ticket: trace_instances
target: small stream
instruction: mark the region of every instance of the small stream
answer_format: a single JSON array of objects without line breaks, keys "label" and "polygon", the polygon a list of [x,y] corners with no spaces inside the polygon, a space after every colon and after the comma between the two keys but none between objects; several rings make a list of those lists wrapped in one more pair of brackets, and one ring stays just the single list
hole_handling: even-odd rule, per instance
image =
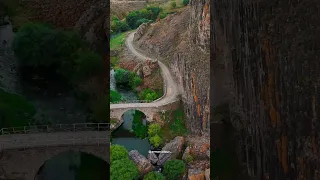
[{"label": "small stream", "polygon": [[[149,149],[150,151],[151,146],[147,138],[143,139],[136,137],[132,130],[132,126],[134,117],[134,112],[135,114],[136,110],[130,110],[126,112],[125,112],[122,118],[124,119],[124,123],[118,128],[112,132],[112,143],[124,146],[128,151],[134,150],[138,150],[140,154],[141,154],[146,157],[148,154]],[[137,98],[136,94],[134,92],[127,89],[123,89],[116,86],[116,81],[114,77],[114,71],[112,68],[110,71],[110,89],[116,91],[123,97],[127,100],[136,100]],[[147,120],[142,118],[141,120],[145,126],[146,124],[147,126]]]}]

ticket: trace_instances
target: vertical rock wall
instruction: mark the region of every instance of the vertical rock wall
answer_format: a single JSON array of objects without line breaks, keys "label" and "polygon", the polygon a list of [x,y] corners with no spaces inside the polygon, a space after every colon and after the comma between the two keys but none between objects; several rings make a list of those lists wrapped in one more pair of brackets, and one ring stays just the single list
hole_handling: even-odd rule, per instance
[{"label": "vertical rock wall", "polygon": [[[213,49],[214,53],[213,60],[214,76],[212,84],[216,91],[212,100],[214,107],[224,102],[230,102],[231,112],[231,123],[235,129],[238,142],[237,149],[239,160],[250,177],[261,179],[279,180],[288,179],[311,180],[320,179],[319,122],[318,118],[320,97],[318,92],[320,67],[319,61],[320,35],[319,31],[320,23],[318,22],[320,1],[314,0],[215,0],[213,3],[212,12]],[[220,77],[226,77],[224,81],[219,81]]]}]

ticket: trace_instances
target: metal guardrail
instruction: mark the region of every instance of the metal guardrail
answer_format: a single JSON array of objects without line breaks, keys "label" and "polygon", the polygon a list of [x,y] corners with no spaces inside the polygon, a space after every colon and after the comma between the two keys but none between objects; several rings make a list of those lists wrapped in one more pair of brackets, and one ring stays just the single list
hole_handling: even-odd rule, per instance
[{"label": "metal guardrail", "polygon": [[121,100],[123,101],[111,102],[109,103],[112,104],[118,104],[133,103],[149,103],[154,101],[146,100]]},{"label": "metal guardrail", "polygon": [[39,133],[43,133],[64,132],[69,132],[90,131],[106,131],[110,130],[110,123],[77,123],[75,124],[63,124],[43,125],[28,126],[16,127],[2,128],[0,131],[0,136],[2,135],[15,134],[24,134]]}]

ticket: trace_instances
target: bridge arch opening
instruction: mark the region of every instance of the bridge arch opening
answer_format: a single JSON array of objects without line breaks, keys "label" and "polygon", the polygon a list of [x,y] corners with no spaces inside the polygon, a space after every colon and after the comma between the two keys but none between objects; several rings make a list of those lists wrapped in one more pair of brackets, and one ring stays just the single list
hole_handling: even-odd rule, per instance
[{"label": "bridge arch opening", "polygon": [[38,170],[33,180],[54,180],[59,179],[59,180],[82,179],[90,179],[103,180],[108,179],[110,175],[107,170],[108,170],[110,166],[108,162],[107,162],[102,158],[89,152],[79,151],[70,150],[68,151],[61,152],[51,157],[45,161]]}]

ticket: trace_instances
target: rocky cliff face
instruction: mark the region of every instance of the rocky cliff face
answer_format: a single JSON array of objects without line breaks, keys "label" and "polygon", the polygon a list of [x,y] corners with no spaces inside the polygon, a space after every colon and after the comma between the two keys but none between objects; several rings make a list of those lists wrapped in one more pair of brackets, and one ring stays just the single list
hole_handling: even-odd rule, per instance
[{"label": "rocky cliff face", "polygon": [[54,26],[66,29],[77,29],[81,34],[90,44],[94,48],[96,48],[102,44],[104,40],[104,34],[107,27],[107,21],[109,14],[109,8],[106,8],[110,1],[104,0],[82,0],[78,1],[70,0],[63,1],[47,0],[26,0],[25,3],[26,8],[31,12],[27,18],[34,21],[38,21],[53,24]]},{"label": "rocky cliff face", "polygon": [[210,85],[209,79],[210,75],[209,71],[210,55],[209,45],[210,35],[210,20],[209,1],[192,1],[190,7],[186,7],[184,11],[168,16],[164,19],[147,27],[147,31],[143,33],[143,36],[139,37],[138,46],[157,58],[162,58],[162,61],[166,62],[169,66],[176,78],[183,93],[182,96],[188,129],[193,133],[200,134],[209,131],[209,124],[210,108],[209,95]]},{"label": "rocky cliff face", "polygon": [[230,102],[232,115],[231,120],[232,125],[236,131],[237,149],[239,160],[250,177],[273,180],[294,179],[305,180],[320,179],[319,144],[319,124],[318,115],[320,111],[319,100],[319,50],[319,24],[317,20],[320,2],[315,0],[306,1],[296,0],[262,0],[258,1],[248,0],[217,0],[213,2],[212,24],[214,53],[213,70],[215,77],[212,82],[214,88],[213,105],[218,106],[225,102]]}]

